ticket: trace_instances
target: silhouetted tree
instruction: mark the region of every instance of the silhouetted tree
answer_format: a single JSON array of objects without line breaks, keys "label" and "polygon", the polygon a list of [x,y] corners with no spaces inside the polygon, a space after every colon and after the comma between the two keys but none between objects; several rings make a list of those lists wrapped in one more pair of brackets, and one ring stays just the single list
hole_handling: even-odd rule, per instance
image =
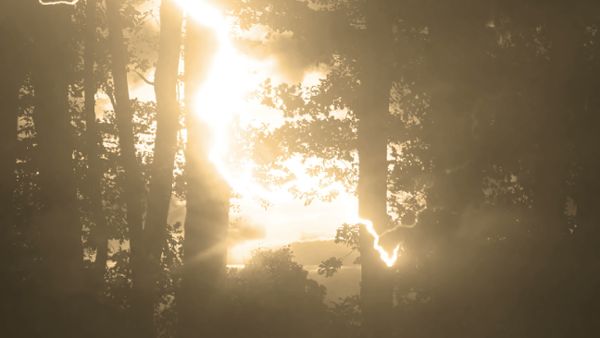
[{"label": "silhouetted tree", "polygon": [[49,336],[65,336],[73,332],[74,327],[69,323],[79,315],[77,304],[83,289],[82,229],[79,218],[73,167],[73,155],[74,145],[68,87],[72,77],[72,62],[74,58],[72,46],[72,8],[35,6],[32,12],[38,22],[32,28],[35,44],[32,50],[34,60],[31,72],[34,86],[35,100],[34,122],[39,150],[36,155],[39,172],[40,200],[42,205],[33,220],[34,227],[39,231],[39,246],[42,260],[41,265],[38,296],[42,302],[40,306],[41,319],[46,327],[38,327]]},{"label": "silhouetted tree", "polygon": [[234,337],[330,337],[334,331],[330,325],[330,313],[324,302],[325,288],[314,281],[308,278],[308,272],[299,264],[293,260],[293,254],[289,248],[285,248],[277,250],[265,250],[255,252],[243,269],[229,271],[225,289],[227,293],[225,300],[230,304],[227,313],[227,320],[237,325],[225,324],[223,336]]},{"label": "silhouetted tree", "polygon": [[[0,43],[3,47],[0,53],[0,74],[3,74],[3,79],[0,84],[0,137],[0,253],[0,266],[2,266],[3,272],[0,278],[0,288],[6,296],[4,301],[0,308],[0,325],[7,330],[6,335],[16,335],[18,330],[14,320],[17,316],[14,309],[18,306],[19,301],[17,297],[19,287],[16,275],[15,261],[18,253],[15,233],[16,221],[15,192],[17,185],[16,165],[18,144],[17,121],[20,104],[19,100],[20,90],[24,83],[27,65],[23,62],[25,53],[24,36],[19,28],[18,19],[22,14],[22,9],[16,6],[14,2],[10,2],[10,6],[4,6],[0,10],[4,13],[0,20]],[[11,16],[6,13],[13,5],[13,12]]]},{"label": "silhouetted tree", "polygon": [[149,184],[147,215],[143,234],[144,240],[144,254],[146,274],[144,278],[150,297],[155,292],[156,274],[160,265],[161,255],[166,244],[167,220],[172,192],[174,162],[177,149],[177,133],[179,129],[179,105],[177,94],[178,71],[181,47],[181,37],[182,15],[181,10],[170,0],[161,2],[160,19],[161,17],[159,54],[156,68],[155,83],[155,90],[157,106],[157,126],[151,173]]},{"label": "silhouetted tree", "polygon": [[[372,1],[365,4],[366,29],[362,33],[364,41],[361,45],[362,49],[359,53],[357,63],[358,78],[360,82],[358,93],[359,97],[356,104],[356,115],[358,119],[357,146],[359,165],[357,196],[359,203],[359,216],[372,221],[377,232],[381,234],[388,228],[389,218],[387,210],[388,174],[388,122],[390,118],[390,94],[393,78],[392,63],[393,33],[393,18],[385,1]],[[373,239],[363,225],[360,231],[361,294],[362,310],[367,337],[385,337],[389,335],[389,316],[392,308],[393,296],[393,289],[390,269],[386,267],[373,247]],[[391,253],[395,244],[385,246],[387,250]]]},{"label": "silhouetted tree", "polygon": [[144,292],[143,257],[144,252],[142,239],[144,208],[144,203],[146,196],[144,180],[136,154],[134,132],[132,121],[134,116],[129,95],[129,85],[127,75],[127,49],[123,39],[120,6],[119,1],[109,0],[106,2],[109,32],[109,44],[112,65],[111,72],[114,83],[114,107],[118,130],[121,162],[124,169],[124,197],[127,213],[127,224],[129,232],[130,260],[134,292],[133,293],[132,308],[134,317],[138,322],[141,335],[152,337],[153,328],[154,301]]},{"label": "silhouetted tree", "polygon": [[97,48],[97,26],[98,6],[96,0],[87,0],[85,6],[85,23],[84,80],[84,103],[88,168],[87,181],[83,189],[90,198],[90,207],[95,227],[92,237],[93,245],[96,251],[94,266],[94,291],[101,296],[104,286],[104,278],[108,256],[108,227],[105,213],[103,209],[102,186],[103,168],[101,160],[103,141],[96,120],[96,101],[95,97],[98,87],[98,82],[95,71]]}]

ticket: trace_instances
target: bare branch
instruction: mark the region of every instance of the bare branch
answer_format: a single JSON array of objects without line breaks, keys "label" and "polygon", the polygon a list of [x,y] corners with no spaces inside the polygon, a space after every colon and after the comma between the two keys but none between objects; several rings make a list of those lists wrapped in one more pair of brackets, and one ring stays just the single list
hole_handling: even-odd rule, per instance
[{"label": "bare branch", "polygon": [[155,85],[155,82],[151,81],[148,79],[141,73],[137,71],[134,72],[146,83],[153,86]]}]

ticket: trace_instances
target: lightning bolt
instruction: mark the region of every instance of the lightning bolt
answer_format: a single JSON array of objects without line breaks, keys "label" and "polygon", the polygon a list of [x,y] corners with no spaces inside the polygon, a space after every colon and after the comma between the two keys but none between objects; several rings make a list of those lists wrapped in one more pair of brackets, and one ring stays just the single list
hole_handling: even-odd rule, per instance
[{"label": "lightning bolt", "polygon": [[78,0],[66,0],[52,1],[48,1],[38,0],[40,5],[46,6],[61,5],[74,5],[78,3],[80,1]]},{"label": "lightning bolt", "polygon": [[[393,267],[398,260],[399,259],[402,248],[400,243],[395,246],[390,252],[381,244],[381,240],[384,236],[404,227],[411,227],[405,225],[399,224],[382,232],[381,234],[376,231],[374,224],[371,220],[362,218],[356,214],[352,217],[351,217],[348,223],[353,224],[358,224],[363,225],[369,234],[373,239],[373,247],[379,255],[379,257],[387,267]],[[358,210],[357,204],[354,210]]]},{"label": "lightning bolt", "polygon": [[[263,198],[269,193],[262,186],[258,184],[252,179],[248,179],[248,173],[243,177],[236,179],[233,170],[229,169],[226,163],[222,158],[222,154],[226,153],[228,142],[226,138],[226,124],[232,119],[230,114],[223,118],[217,120],[211,119],[206,115],[200,116],[204,122],[208,124],[213,130],[213,145],[210,151],[209,158],[220,174],[233,190],[240,192],[251,193]],[[213,7],[199,1],[194,1],[176,0],[186,11],[213,28],[218,34],[222,49],[232,49],[231,43],[228,38],[228,32],[222,29],[227,26],[224,16]],[[355,223],[364,225],[366,230],[373,238],[373,247],[378,253],[381,259],[388,267],[392,267],[398,260],[401,247],[398,243],[390,253],[380,243],[381,238],[387,234],[396,230],[399,226],[386,230],[380,235],[375,229],[372,221],[357,216],[354,217]],[[66,0],[50,1],[38,0],[40,5],[46,6],[61,5],[76,5],[80,0]],[[197,16],[201,13],[202,17]]]},{"label": "lightning bolt", "polygon": [[[210,75],[203,89],[213,93],[209,94],[199,95],[196,106],[198,116],[212,131],[212,145],[209,151],[209,159],[219,173],[233,190],[239,193],[270,200],[272,194],[255,180],[252,173],[254,165],[250,163],[245,163],[243,170],[239,168],[230,168],[224,156],[229,152],[228,126],[233,120],[233,111],[235,107],[223,108],[222,105],[229,102],[220,101],[215,105],[203,105],[203,101],[213,100],[219,94],[213,92],[217,90],[226,90],[229,101],[235,95],[231,95],[232,87],[213,89]],[[240,55],[235,51],[229,36],[229,26],[225,17],[215,8],[203,1],[187,0],[176,0],[186,13],[197,21],[215,30],[220,45],[215,60],[229,60],[220,71],[219,64],[213,65],[213,77],[222,81],[225,75],[232,73],[231,84],[236,82],[236,70],[232,71],[236,64],[247,65],[248,60],[241,59],[233,60],[226,58],[231,55]],[[373,239],[373,246],[386,266],[391,267],[398,261],[402,245],[398,244],[390,251],[386,250],[381,244],[381,237],[398,229],[400,225],[389,229],[380,234],[375,229],[373,222],[367,219],[361,218],[357,215],[353,217],[354,224],[362,224]],[[357,205],[353,210],[358,210]]]},{"label": "lightning bolt", "polygon": [[[372,222],[367,222],[365,226],[370,235],[374,238],[373,245],[374,249],[379,253],[381,259],[388,267],[392,267],[396,262],[398,260],[400,248],[400,244],[397,244],[394,248],[390,254],[384,247],[380,245],[380,236],[375,230]],[[385,235],[387,232],[386,230],[381,236]],[[368,220],[364,220],[365,222]]]},{"label": "lightning bolt", "polygon": [[[202,120],[214,130],[212,146],[210,150],[209,158],[220,174],[232,189],[239,192],[251,193],[262,198],[268,195],[268,191],[258,184],[251,177],[250,171],[246,171],[247,174],[237,178],[233,174],[234,170],[229,169],[222,156],[226,152],[228,145],[226,126],[231,119],[231,115],[227,113],[226,118],[215,120],[206,115],[201,115]],[[200,1],[196,1],[176,0],[185,9],[188,14],[191,13],[197,20],[202,21],[212,27],[218,34],[222,49],[232,49],[231,43],[228,38],[228,32],[222,29],[227,26],[224,16],[213,7]],[[388,267],[392,267],[398,260],[401,247],[400,244],[396,245],[392,251],[388,252],[380,243],[381,238],[387,234],[396,230],[399,226],[386,230],[380,235],[375,229],[372,221],[356,216],[354,220],[356,224],[363,224],[368,233],[373,237],[373,247],[378,253],[381,259]],[[66,0],[50,1],[38,0],[40,5],[46,6],[63,5],[76,5],[80,0]],[[246,167],[250,169],[251,165]]]},{"label": "lightning bolt", "polygon": [[399,252],[401,248],[400,244],[397,244],[394,248],[391,253],[386,250],[380,243],[380,238],[389,233],[394,231],[400,227],[400,226],[395,227],[387,230],[380,235],[376,231],[373,224],[370,220],[362,219],[361,223],[365,225],[365,227],[368,232],[373,238],[373,246],[375,250],[379,253],[380,258],[388,267],[392,267],[397,261],[399,257]]}]

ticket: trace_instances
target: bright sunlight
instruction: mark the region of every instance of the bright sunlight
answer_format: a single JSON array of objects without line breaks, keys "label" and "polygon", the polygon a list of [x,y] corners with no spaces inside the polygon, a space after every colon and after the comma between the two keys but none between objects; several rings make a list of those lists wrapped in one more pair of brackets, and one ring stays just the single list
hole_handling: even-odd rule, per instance
[{"label": "bright sunlight", "polygon": [[[234,122],[252,113],[249,102],[252,92],[259,87],[273,65],[271,60],[261,61],[250,58],[237,50],[232,42],[231,32],[232,22],[217,8],[206,1],[176,0],[190,18],[212,29],[217,39],[218,47],[207,77],[195,100],[194,108],[199,118],[210,127],[213,137],[209,157],[219,172],[237,194],[250,198],[259,198],[274,203],[281,198],[282,191],[270,191],[257,182],[253,176],[254,163],[248,159],[231,163],[229,155],[232,151],[230,141],[231,127]],[[364,224],[368,232],[373,238],[373,246],[379,254],[381,259],[388,267],[392,267],[397,261],[401,247],[399,243],[389,252],[380,243],[380,237],[370,220],[358,216],[358,203],[355,198],[353,205],[349,205],[344,221],[356,224]],[[288,163],[302,186],[318,185],[317,180],[304,173],[301,163],[293,162]],[[230,249],[230,255],[239,260],[249,257],[252,251],[262,243],[244,243]],[[305,74],[305,82],[315,82],[319,75],[313,71]],[[318,189],[334,189],[338,187],[320,187]],[[385,232],[393,232],[397,228],[393,228]]]}]

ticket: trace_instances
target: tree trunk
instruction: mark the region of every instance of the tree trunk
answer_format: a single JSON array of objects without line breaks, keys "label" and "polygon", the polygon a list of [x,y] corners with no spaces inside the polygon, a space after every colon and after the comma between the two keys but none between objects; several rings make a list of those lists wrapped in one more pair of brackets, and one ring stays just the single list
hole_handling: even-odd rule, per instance
[{"label": "tree trunk", "polygon": [[15,222],[15,209],[13,197],[16,184],[15,170],[17,153],[17,118],[19,107],[19,90],[23,82],[24,74],[22,60],[23,55],[22,46],[23,37],[15,33],[16,25],[13,20],[1,20],[0,25],[0,46],[11,46],[0,51],[0,73],[4,77],[0,84],[0,265],[4,270],[0,277],[0,287],[5,299],[0,306],[0,326],[6,328],[5,335],[16,335],[17,328],[13,319],[16,315],[15,310],[15,302],[19,301],[15,296],[19,286],[14,261],[15,253],[13,249],[15,246],[13,234]]},{"label": "tree trunk", "polygon": [[112,73],[114,84],[115,112],[116,116],[122,164],[124,168],[124,197],[127,208],[127,222],[129,227],[132,277],[134,286],[132,309],[136,323],[139,327],[140,336],[147,337],[153,337],[153,326],[154,304],[153,299],[146,297],[142,289],[143,251],[142,235],[145,187],[144,181],[136,155],[133,125],[133,112],[131,108],[127,75],[127,48],[124,43],[121,23],[120,0],[106,0],[109,31],[109,47],[112,58]]},{"label": "tree trunk", "polygon": [[140,248],[141,267],[138,289],[141,299],[145,302],[143,311],[146,317],[150,315],[148,311],[154,307],[153,301],[156,297],[156,284],[160,270],[160,261],[165,242],[166,227],[172,190],[174,160],[177,147],[177,135],[179,124],[179,104],[177,98],[177,82],[181,45],[182,14],[180,10],[172,0],[163,0],[161,6],[161,14],[159,56],[155,76],[155,91],[157,103],[157,128],[153,162],[149,187],[147,215],[143,235],[143,244]]},{"label": "tree trunk", "polygon": [[533,130],[539,141],[535,146],[539,155],[535,159],[534,206],[537,224],[534,230],[537,234],[535,241],[544,246],[558,244],[568,232],[564,215],[567,187],[568,173],[572,152],[568,147],[572,145],[568,129],[570,116],[569,110],[574,110],[573,106],[577,105],[575,72],[579,63],[585,60],[581,55],[584,41],[580,34],[571,5],[550,5],[543,9],[548,12],[544,20],[552,46],[548,68],[544,75],[548,77],[545,81],[544,95],[539,98],[547,111],[544,121]]},{"label": "tree trunk", "polygon": [[[464,327],[460,312],[453,311],[458,301],[465,303],[465,308],[476,308],[478,303],[459,298],[467,282],[462,277],[472,271],[472,267],[459,262],[456,257],[468,256],[472,249],[456,235],[463,224],[465,212],[471,207],[479,206],[483,200],[482,189],[483,172],[488,162],[482,151],[482,141],[474,135],[473,121],[478,121],[476,103],[479,98],[486,95],[494,85],[485,86],[479,79],[487,77],[490,65],[485,54],[488,47],[486,37],[482,37],[481,21],[488,17],[489,5],[485,0],[469,6],[457,6],[447,2],[432,2],[422,12],[429,24],[431,35],[425,55],[427,69],[423,76],[429,89],[432,116],[424,131],[424,138],[429,147],[429,155],[433,161],[432,176],[435,180],[428,192],[428,206],[431,216],[419,229],[435,249],[428,259],[435,274],[445,280],[432,278],[430,312],[437,324],[434,333],[452,336],[472,334],[479,326]],[[477,315],[475,309],[469,316]]]},{"label": "tree trunk", "polygon": [[148,254],[155,264],[159,263],[165,239],[165,233],[172,190],[174,161],[177,148],[177,134],[179,127],[179,104],[177,98],[177,82],[179,62],[181,47],[181,36],[182,14],[180,10],[172,0],[163,0],[161,7],[161,26],[159,55],[155,78],[155,91],[157,103],[157,127],[154,156],[149,187],[148,206],[148,214],[146,222],[145,233]]},{"label": "tree trunk", "polygon": [[84,55],[84,109],[86,125],[86,133],[88,168],[86,185],[84,190],[88,195],[92,220],[94,224],[92,235],[92,242],[96,250],[93,277],[93,292],[97,295],[101,295],[104,282],[108,251],[108,244],[107,223],[103,209],[102,196],[102,179],[103,173],[100,155],[103,146],[101,136],[97,126],[95,108],[95,95],[97,91],[97,84],[94,72],[96,49],[96,30],[97,0],[86,0],[85,50]]},{"label": "tree trunk", "polygon": [[[388,134],[387,129],[389,114],[389,98],[392,82],[391,75],[391,65],[392,25],[384,10],[383,4],[368,2],[367,7],[367,29],[365,37],[367,46],[360,61],[361,99],[358,109],[359,124],[358,133],[359,172],[358,195],[360,216],[372,221],[377,232],[382,233],[388,227],[387,202],[387,150]],[[393,288],[390,269],[386,267],[373,247],[373,239],[363,226],[360,233],[361,271],[361,293],[362,309],[365,322],[365,336],[378,338],[389,335],[390,329],[388,325],[393,302]]]},{"label": "tree trunk", "polygon": [[[578,91],[583,98],[578,101],[580,105],[585,105],[584,111],[579,113],[578,124],[572,128],[577,131],[576,140],[574,151],[577,155],[577,162],[581,170],[574,181],[577,225],[573,235],[574,254],[573,265],[578,276],[575,287],[578,292],[580,306],[576,314],[581,320],[580,332],[593,332],[598,331],[600,324],[595,320],[600,314],[600,307],[599,296],[596,290],[600,282],[600,247],[598,243],[600,239],[600,201],[597,197],[597,193],[600,189],[600,148],[596,145],[600,144],[600,133],[596,132],[600,124],[600,77],[600,62],[587,60],[578,64],[581,87],[586,88]],[[600,55],[600,46],[596,45],[593,51],[595,55]],[[596,13],[598,9],[593,10],[586,8],[588,14]]]},{"label": "tree trunk", "polygon": [[187,210],[185,225],[184,258],[182,289],[178,299],[180,306],[180,337],[218,336],[218,329],[220,322],[218,307],[219,303],[215,296],[218,291],[218,287],[224,276],[226,259],[225,239],[228,225],[229,199],[229,189],[209,159],[210,130],[198,120],[193,109],[193,102],[203,76],[207,68],[207,57],[209,49],[210,33],[196,25],[188,23],[185,50],[186,96],[188,141],[186,150]]},{"label": "tree trunk", "polygon": [[72,31],[69,9],[61,6],[37,7],[35,14],[38,21],[33,29],[35,41],[32,77],[35,89],[36,106],[34,116],[34,120],[39,148],[36,155],[39,167],[40,200],[42,204],[40,212],[34,217],[33,222],[40,232],[40,246],[42,257],[41,283],[40,288],[43,303],[39,310],[46,325],[46,336],[54,337],[79,335],[73,332],[72,322],[81,315],[76,308],[83,289],[82,273],[83,269],[81,233],[73,168],[73,152],[74,148],[68,100],[68,82],[70,71],[69,62],[74,59],[70,54],[72,50],[69,39]]},{"label": "tree trunk", "polygon": [[[567,271],[573,266],[574,262],[569,262],[572,252],[569,245],[572,240],[565,215],[565,208],[569,186],[569,167],[574,159],[572,145],[573,138],[569,126],[572,120],[572,113],[579,103],[576,73],[579,64],[586,61],[582,55],[584,40],[572,6],[565,3],[543,6],[542,11],[547,15],[544,19],[549,38],[552,43],[546,72],[545,87],[539,99],[544,110],[543,121],[532,130],[538,143],[534,145],[537,154],[534,158],[533,215],[532,243],[530,247],[532,264],[531,291],[521,297],[526,304],[521,307],[529,310],[529,334],[549,335],[559,331],[569,335],[574,326],[571,317],[564,318],[565,309],[572,304],[573,292],[567,296],[563,295],[563,289],[572,282],[567,273],[560,277],[560,272]],[[584,271],[575,271],[576,275],[582,276]],[[582,260],[575,257],[577,263]]]},{"label": "tree trunk", "polygon": [[[22,66],[19,62],[19,51],[15,50],[11,48],[4,48],[0,53],[0,73],[3,74],[3,79],[0,83],[0,120],[0,228],[2,239],[4,239],[12,222],[11,217],[13,205],[13,194],[16,178],[14,174],[16,159],[17,133],[17,113],[19,102],[19,90],[23,81],[23,75]],[[15,27],[10,27],[7,21],[0,26],[0,43],[4,46],[12,46],[19,47],[21,43],[13,40],[14,33],[11,31]]]},{"label": "tree trunk", "polygon": [[149,186],[148,205],[148,212],[144,229],[145,269],[144,282],[148,284],[145,288],[149,295],[154,294],[154,285],[157,279],[162,251],[165,244],[165,235],[170,202],[172,191],[174,160],[177,149],[177,134],[179,127],[179,104],[177,98],[177,82],[181,45],[182,14],[180,10],[172,0],[163,0],[161,7],[160,46],[155,78],[155,91],[157,103],[157,128],[154,155]]}]

